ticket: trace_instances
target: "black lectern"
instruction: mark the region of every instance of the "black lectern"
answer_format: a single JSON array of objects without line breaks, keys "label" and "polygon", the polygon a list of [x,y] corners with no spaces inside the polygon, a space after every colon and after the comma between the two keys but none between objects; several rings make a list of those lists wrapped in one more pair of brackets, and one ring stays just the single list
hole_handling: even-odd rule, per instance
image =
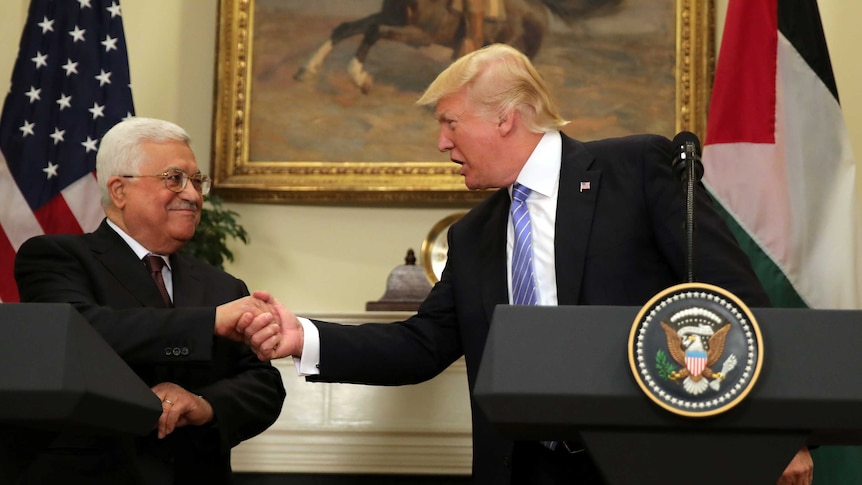
[{"label": "black lectern", "polygon": [[760,376],[750,394],[737,406],[721,414],[703,418],[681,417],[657,406],[638,387],[630,369],[627,352],[628,336],[640,308],[588,306],[532,307],[497,306],[473,395],[484,412],[501,432],[515,439],[548,440],[582,440],[611,484],[683,484],[774,483],[799,448],[805,444],[862,444],[862,385],[858,385],[862,369],[858,346],[862,339],[862,311],[786,309],[751,309],[763,334],[764,360]]},{"label": "black lectern", "polygon": [[162,411],[159,399],[152,392],[71,305],[67,304],[0,304],[0,370],[0,455],[0,478],[8,478],[27,466],[27,455],[35,452],[58,432],[91,432],[105,434],[145,434],[152,430]]}]

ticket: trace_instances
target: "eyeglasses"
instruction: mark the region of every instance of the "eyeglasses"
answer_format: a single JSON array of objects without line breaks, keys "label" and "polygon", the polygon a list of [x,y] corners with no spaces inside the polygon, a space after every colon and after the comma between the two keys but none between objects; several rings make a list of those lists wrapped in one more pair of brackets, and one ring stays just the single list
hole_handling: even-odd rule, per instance
[{"label": "eyeglasses", "polygon": [[206,175],[198,173],[190,176],[181,170],[173,169],[160,174],[150,175],[121,175],[125,178],[141,178],[150,177],[163,179],[166,188],[174,192],[179,193],[185,189],[190,179],[194,189],[202,195],[208,195],[211,185],[212,179]]}]

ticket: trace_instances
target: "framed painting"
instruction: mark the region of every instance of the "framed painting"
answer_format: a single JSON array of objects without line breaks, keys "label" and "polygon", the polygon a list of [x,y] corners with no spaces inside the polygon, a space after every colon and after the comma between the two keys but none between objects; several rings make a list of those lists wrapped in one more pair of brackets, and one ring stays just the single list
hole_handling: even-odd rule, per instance
[{"label": "framed painting", "polygon": [[[215,192],[228,200],[289,203],[470,205],[487,194],[467,190],[448,154],[437,151],[437,123],[430,109],[414,105],[426,86],[455,58],[463,32],[461,12],[446,0],[220,0],[213,147]],[[575,139],[586,140],[642,132],[658,133],[672,138],[677,131],[688,130],[703,136],[714,62],[714,2],[691,0],[502,0],[504,9],[486,20],[486,34],[510,21],[533,27],[505,41],[527,52],[546,81],[565,118],[572,120],[563,130]],[[538,5],[544,2],[569,5],[567,13]],[[430,28],[426,16],[433,15],[436,23]]]}]

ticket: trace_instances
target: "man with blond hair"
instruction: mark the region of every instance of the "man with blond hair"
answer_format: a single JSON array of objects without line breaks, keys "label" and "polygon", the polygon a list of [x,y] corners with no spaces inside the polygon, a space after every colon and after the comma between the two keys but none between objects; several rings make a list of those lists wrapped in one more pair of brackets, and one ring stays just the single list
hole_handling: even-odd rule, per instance
[{"label": "man with blond hair", "polygon": [[[661,135],[638,135],[587,142],[578,141],[559,131],[567,122],[561,117],[540,75],[524,55],[510,46],[495,44],[462,57],[440,74],[417,103],[434,107],[439,126],[438,149],[449,154],[470,189],[498,189],[450,227],[448,260],[439,280],[414,316],[399,323],[344,326],[298,317],[271,299],[281,318],[281,326],[261,316],[242,329],[260,358],[294,356],[301,374],[314,381],[394,385],[422,382],[435,376],[464,355],[472,404],[473,473],[477,483],[492,485],[523,484],[604,484],[604,479],[581,442],[512,441],[497,431],[471,397],[495,306],[501,304],[642,306],[661,290],[685,281],[685,197],[680,183],[672,171],[672,143]],[[750,306],[769,306],[769,301],[745,256],[701,185],[695,196],[699,242],[695,254],[700,281],[730,290]],[[803,449],[779,482],[783,484],[810,484],[810,455]],[[541,359],[539,355],[512,355],[516,359]],[[522,236],[529,235],[533,243],[521,246]],[[531,224],[524,227],[524,205]]]}]

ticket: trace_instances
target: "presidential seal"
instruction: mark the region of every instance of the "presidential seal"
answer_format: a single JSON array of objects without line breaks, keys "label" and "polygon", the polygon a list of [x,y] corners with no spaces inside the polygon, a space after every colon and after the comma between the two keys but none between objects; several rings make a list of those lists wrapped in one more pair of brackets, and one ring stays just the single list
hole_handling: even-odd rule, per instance
[{"label": "presidential seal", "polygon": [[744,399],[756,383],[762,366],[763,352],[761,333],[754,317],[744,303],[731,293],[716,286],[700,283],[685,283],[668,288],[655,296],[640,310],[632,326],[628,344],[629,363],[636,381],[645,394],[660,406],[678,415],[700,417],[715,415],[731,409]]}]

